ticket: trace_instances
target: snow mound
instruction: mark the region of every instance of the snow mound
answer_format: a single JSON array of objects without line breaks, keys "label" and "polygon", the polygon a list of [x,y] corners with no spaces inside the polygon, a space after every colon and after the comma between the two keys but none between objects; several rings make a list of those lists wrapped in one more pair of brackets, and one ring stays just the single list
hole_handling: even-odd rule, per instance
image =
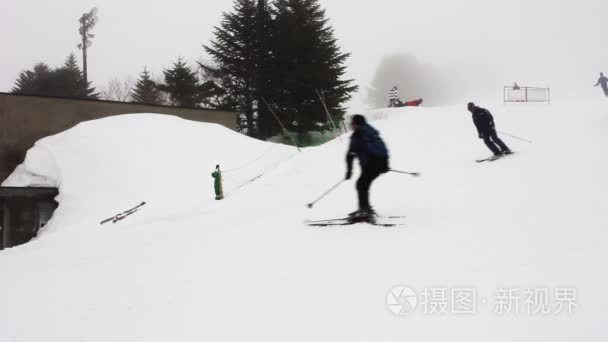
[{"label": "snow mound", "polygon": [[129,221],[137,223],[139,218],[149,220],[168,215],[208,209],[215,205],[212,173],[218,163],[224,171],[224,188],[227,195],[237,191],[254,179],[293,155],[295,148],[255,140],[216,124],[202,123],[182,119],[174,116],[154,114],[129,114],[84,122],[62,133],[42,139],[28,152],[24,163],[4,182],[3,186],[50,186],[59,188],[58,201],[60,205],[52,222],[51,227],[67,227],[79,224],[94,222],[145,201],[149,203],[139,216]]}]

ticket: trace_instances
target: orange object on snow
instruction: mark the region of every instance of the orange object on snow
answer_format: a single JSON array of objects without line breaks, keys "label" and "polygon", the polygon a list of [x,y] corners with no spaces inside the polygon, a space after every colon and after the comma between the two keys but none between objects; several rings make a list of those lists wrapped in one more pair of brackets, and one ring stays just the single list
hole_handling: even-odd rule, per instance
[{"label": "orange object on snow", "polygon": [[423,102],[423,99],[415,99],[417,100],[413,100],[406,102],[402,102],[402,103],[397,105],[396,107],[416,106],[420,106]]}]

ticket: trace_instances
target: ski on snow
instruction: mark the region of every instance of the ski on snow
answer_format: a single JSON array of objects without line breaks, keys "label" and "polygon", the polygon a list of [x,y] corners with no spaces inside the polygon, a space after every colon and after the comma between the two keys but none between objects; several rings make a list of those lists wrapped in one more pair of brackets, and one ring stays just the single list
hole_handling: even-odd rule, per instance
[{"label": "ski on snow", "polygon": [[110,222],[115,223],[116,223],[122,220],[138,211],[139,209],[145,205],[146,205],[146,202],[143,202],[138,205],[134,207],[105,220],[101,221],[100,224],[103,225]]},{"label": "ski on snow", "polygon": [[477,163],[488,162],[492,162],[506,157],[515,154],[514,152],[511,153],[506,155],[494,156],[488,158],[480,159],[476,160]]},{"label": "ski on snow", "polygon": [[375,226],[382,227],[394,227],[403,224],[399,222],[393,222],[390,220],[405,218],[405,216],[376,216],[372,220],[364,218],[345,217],[341,218],[320,220],[306,220],[305,223],[309,226],[318,227],[341,226],[345,226],[363,223]]}]

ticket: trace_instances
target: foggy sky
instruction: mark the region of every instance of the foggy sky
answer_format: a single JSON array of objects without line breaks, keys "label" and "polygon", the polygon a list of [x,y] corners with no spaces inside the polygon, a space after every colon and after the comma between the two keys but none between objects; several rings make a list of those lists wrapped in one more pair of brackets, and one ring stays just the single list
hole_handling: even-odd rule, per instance
[{"label": "foggy sky", "polygon": [[[344,51],[353,53],[349,61],[348,78],[355,78],[362,91],[352,101],[353,110],[365,107],[365,93],[383,56],[391,54],[413,54],[420,62],[441,70],[456,70],[466,75],[467,88],[475,92],[475,84],[487,90],[487,83],[494,84],[499,95],[502,86],[516,81],[521,85],[544,86],[550,85],[558,95],[593,94],[599,90],[592,88],[600,71],[608,72],[608,49],[606,35],[608,2],[604,0],[557,1],[553,0],[386,0],[365,1],[321,0]],[[112,78],[137,75],[145,64],[157,75],[180,55],[193,62],[203,56],[202,44],[207,43],[212,36],[212,27],[219,24],[222,12],[232,9],[232,0],[175,0],[169,1],[115,0],[80,1],[76,0],[35,1],[30,0],[0,0],[0,30],[2,37],[0,60],[0,91],[10,91],[19,72],[39,62],[46,62],[52,67],[59,66],[70,52],[80,53],[76,47],[79,39],[77,18],[94,6],[99,7],[99,22],[93,32],[96,36],[89,52],[89,77],[97,87],[103,86]]]}]

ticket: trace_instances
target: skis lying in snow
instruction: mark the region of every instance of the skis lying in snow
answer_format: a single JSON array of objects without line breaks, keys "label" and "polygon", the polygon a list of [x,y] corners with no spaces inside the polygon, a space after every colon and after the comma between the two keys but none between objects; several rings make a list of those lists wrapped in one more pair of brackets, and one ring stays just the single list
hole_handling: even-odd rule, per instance
[{"label": "skis lying in snow", "polygon": [[103,225],[110,222],[115,223],[119,222],[120,221],[133,214],[143,207],[146,203],[147,202],[143,202],[138,205],[134,207],[107,219],[100,222],[101,225]]},{"label": "skis lying in snow", "polygon": [[487,162],[488,161],[490,162],[495,161],[499,159],[501,159],[508,156],[515,154],[513,151],[512,153],[505,155],[493,156],[488,158],[480,159],[476,160],[477,163]]},{"label": "skis lying in snow", "polygon": [[306,220],[305,223],[309,226],[318,227],[341,226],[345,226],[363,223],[381,227],[393,227],[398,226],[403,224],[401,222],[397,222],[394,220],[405,218],[405,216],[378,216],[370,218],[346,217],[333,219],[317,220]]}]

